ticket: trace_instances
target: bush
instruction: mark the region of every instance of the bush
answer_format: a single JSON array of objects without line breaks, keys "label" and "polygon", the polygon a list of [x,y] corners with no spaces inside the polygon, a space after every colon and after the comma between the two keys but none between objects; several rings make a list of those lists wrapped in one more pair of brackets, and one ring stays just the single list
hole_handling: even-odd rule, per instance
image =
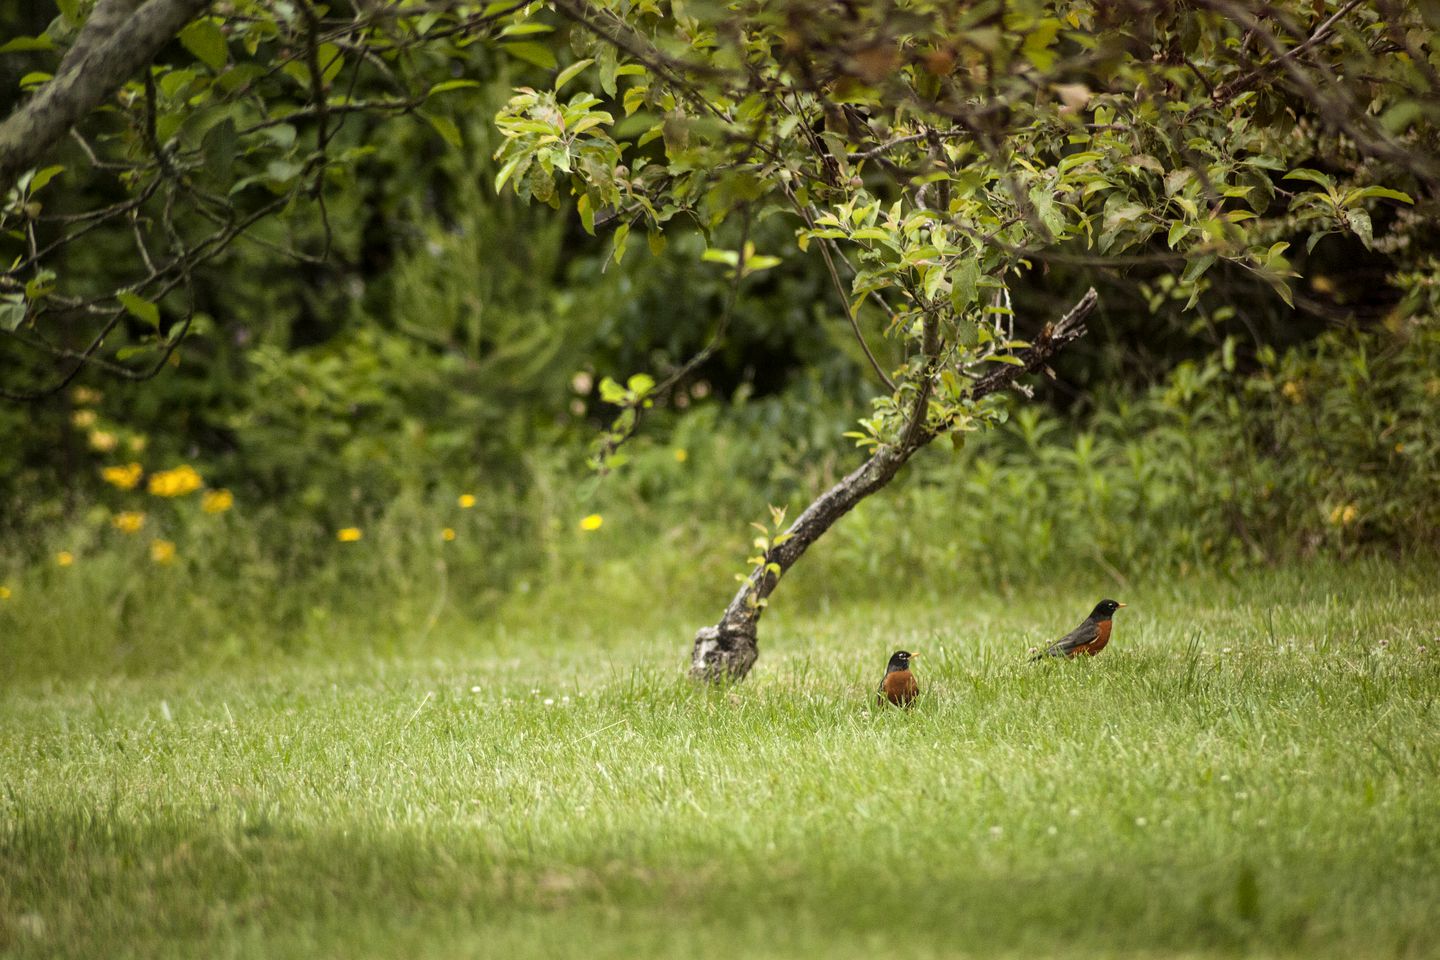
[{"label": "bush", "polygon": [[951,458],[933,452],[901,481],[892,501],[866,503],[839,527],[832,549],[849,565],[877,574],[901,564],[938,585],[957,576],[989,585],[1082,573],[1122,580],[1158,566],[1180,570],[1276,562],[1323,552],[1344,556],[1364,549],[1419,550],[1440,540],[1440,446],[1435,443],[1440,382],[1440,328],[1434,320],[1397,322],[1372,332],[1334,331],[1281,356],[1262,349],[1251,370],[1238,369],[1232,344],[1211,359],[1182,362],[1163,383],[1138,395],[1102,398],[1098,412],[1072,424],[1032,406],[1023,408],[1002,428]]},{"label": "bush", "polygon": [[[385,387],[365,416],[334,406],[326,417],[301,417],[265,445],[281,449],[284,435],[299,438],[286,476],[331,471],[369,488],[353,498],[321,476],[315,503],[237,488],[227,509],[203,509],[219,491],[207,467],[151,493],[155,469],[186,466],[140,452],[116,451],[117,467],[132,456],[152,468],[127,489],[119,472],[29,537],[11,537],[0,565],[0,674],[148,672],[192,660],[223,663],[265,652],[330,658],[417,651],[504,633],[506,623],[603,636],[608,623],[646,624],[713,617],[735,589],[731,575],[746,572],[752,521],[767,521],[767,503],[797,509],[861,460],[832,441],[857,412],[827,400],[819,373],[766,398],[694,396],[683,418],[657,410],[629,449],[630,465],[603,479],[584,474],[575,440],[518,447],[466,476],[466,447],[433,446],[401,386]],[[879,583],[901,593],[950,593],[1064,581],[1123,585],[1164,571],[1228,570],[1305,556],[1420,551],[1440,540],[1440,456],[1435,409],[1440,393],[1440,325],[1408,319],[1371,331],[1339,330],[1280,355],[1262,350],[1247,367],[1231,345],[1208,359],[1180,364],[1164,382],[1146,391],[1099,398],[1099,410],[1069,421],[1032,404],[955,454],[929,450],[886,491],[862,504],[813,550],[779,596],[782,610],[872,597]],[[359,370],[325,347],[309,374],[321,394],[328,379],[356,375],[384,385],[414,369],[397,340],[372,349],[395,360]],[[371,432],[382,437],[376,477],[363,480]],[[298,383],[311,358],[287,357],[288,384]],[[274,417],[299,402],[274,382]],[[99,419],[71,427],[78,435],[111,428]],[[465,399],[435,416],[468,416]],[[415,448],[395,445],[413,432]]]}]

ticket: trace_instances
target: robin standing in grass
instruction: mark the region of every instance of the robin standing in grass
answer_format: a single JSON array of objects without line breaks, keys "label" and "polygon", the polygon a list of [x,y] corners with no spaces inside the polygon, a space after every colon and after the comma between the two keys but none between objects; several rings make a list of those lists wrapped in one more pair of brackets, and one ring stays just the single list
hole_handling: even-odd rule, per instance
[{"label": "robin standing in grass", "polygon": [[1031,658],[1032,662],[1040,660],[1047,656],[1071,658],[1081,654],[1095,655],[1106,646],[1111,636],[1113,616],[1116,610],[1127,605],[1110,599],[1103,599],[1080,625],[1068,634]]},{"label": "robin standing in grass", "polygon": [[918,686],[910,668],[911,659],[919,655],[901,650],[895,652],[889,660],[884,677],[877,691],[877,703],[882,706],[887,702],[902,707],[910,706],[918,694]]}]

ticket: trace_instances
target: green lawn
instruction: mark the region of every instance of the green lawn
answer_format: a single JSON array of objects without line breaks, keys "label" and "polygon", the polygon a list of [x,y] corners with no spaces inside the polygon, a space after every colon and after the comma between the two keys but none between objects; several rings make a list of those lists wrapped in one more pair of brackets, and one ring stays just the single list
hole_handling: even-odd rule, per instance
[{"label": "green lawn", "polygon": [[[794,614],[778,594],[757,673],[733,691],[697,690],[679,676],[691,622],[658,631],[592,623],[570,635],[479,627],[414,657],[332,664],[297,659],[98,682],[56,678],[11,682],[0,698],[0,953],[16,957],[488,957],[1233,956],[1436,957],[1440,944],[1440,571],[1374,566],[1267,574],[1127,590],[1111,647],[1095,661],[1028,665],[1025,648],[1073,627],[1099,596],[1065,589],[989,598],[886,599]],[[891,648],[919,648],[923,702],[913,711],[872,712],[868,699]],[[23,656],[23,639],[7,639],[6,657]]]}]

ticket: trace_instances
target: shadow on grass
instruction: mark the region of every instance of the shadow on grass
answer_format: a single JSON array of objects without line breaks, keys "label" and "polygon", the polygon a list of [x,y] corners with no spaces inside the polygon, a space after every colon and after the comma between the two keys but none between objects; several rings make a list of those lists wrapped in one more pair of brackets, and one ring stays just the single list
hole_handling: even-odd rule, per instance
[{"label": "shadow on grass", "polygon": [[1414,861],[1379,870],[1380,859],[1349,865],[1318,849],[1284,864],[1099,862],[1083,856],[1036,868],[989,857],[965,863],[927,861],[923,833],[917,831],[913,862],[867,865],[851,855],[842,836],[812,849],[756,853],[689,846],[667,855],[640,855],[613,835],[567,849],[518,850],[478,827],[309,830],[261,817],[223,823],[165,810],[141,826],[100,811],[14,821],[0,830],[0,947],[8,956],[639,956],[858,956],[904,949],[907,956],[1000,955],[1146,956],[1266,954],[1308,956],[1425,956],[1440,947],[1431,907],[1440,893],[1436,870]]}]

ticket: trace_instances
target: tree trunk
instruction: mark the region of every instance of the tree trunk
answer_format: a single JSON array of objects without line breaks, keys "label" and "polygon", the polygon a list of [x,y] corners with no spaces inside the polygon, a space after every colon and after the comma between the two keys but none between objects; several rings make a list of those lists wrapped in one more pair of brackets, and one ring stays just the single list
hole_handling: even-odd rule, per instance
[{"label": "tree trunk", "polygon": [[[934,439],[938,432],[925,425],[925,401],[930,391],[922,387],[921,400],[899,445],[881,445],[869,459],[812,502],[785,532],[787,536],[771,549],[741,587],[716,625],[702,628],[695,634],[690,674],[694,679],[709,681],[740,680],[746,676],[758,657],[758,624],[767,600],[783,576],[821,535],[862,500],[888,484],[914,453]],[[1040,369],[1060,350],[1085,334],[1084,321],[1098,300],[1092,288],[1067,314],[1054,324],[1047,324],[1030,347],[1018,354],[1021,365],[1004,365],[975,383],[970,396],[977,399],[1010,387],[1021,375]]]}]

